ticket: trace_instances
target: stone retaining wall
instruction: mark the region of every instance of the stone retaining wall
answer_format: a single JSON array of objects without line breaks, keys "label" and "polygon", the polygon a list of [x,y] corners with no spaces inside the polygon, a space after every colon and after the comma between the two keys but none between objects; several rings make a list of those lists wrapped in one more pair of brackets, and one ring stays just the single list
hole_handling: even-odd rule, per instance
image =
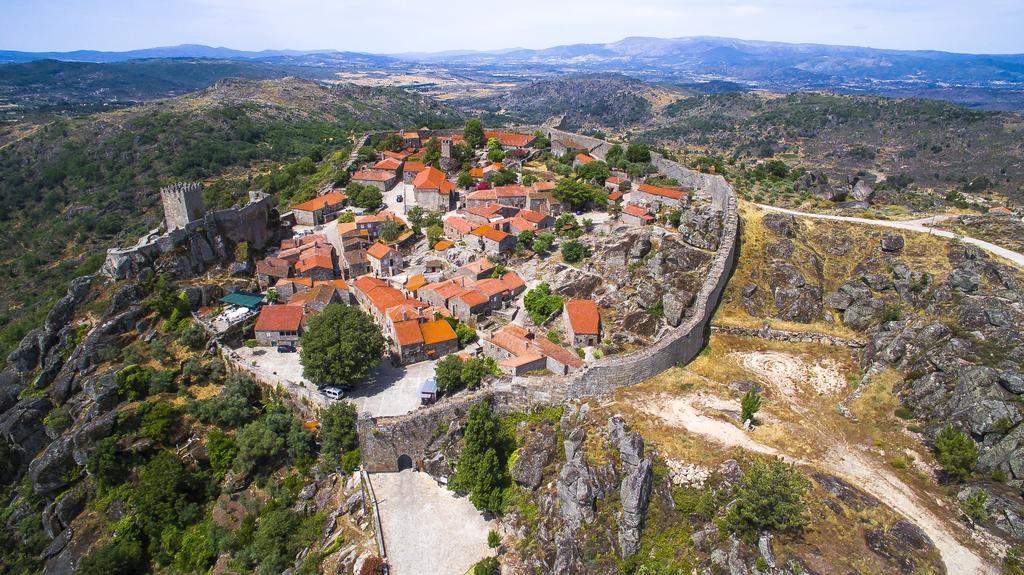
[{"label": "stone retaining wall", "polygon": [[864,341],[839,337],[816,332],[808,332],[777,330],[766,326],[761,328],[747,328],[735,326],[726,326],[712,325],[711,330],[720,333],[792,343],[811,343],[856,349],[863,348],[868,344]]}]

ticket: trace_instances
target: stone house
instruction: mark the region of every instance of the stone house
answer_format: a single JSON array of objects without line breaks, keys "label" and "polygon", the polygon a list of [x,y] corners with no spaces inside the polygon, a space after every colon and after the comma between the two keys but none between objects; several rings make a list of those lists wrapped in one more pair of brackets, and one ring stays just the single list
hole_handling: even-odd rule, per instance
[{"label": "stone house", "polygon": [[291,263],[285,259],[269,256],[256,262],[256,274],[258,283],[261,289],[265,290],[274,285],[281,279],[289,278],[291,274]]},{"label": "stone house", "polygon": [[408,184],[412,184],[416,177],[428,167],[420,161],[406,161],[403,166],[403,173],[402,178],[404,183]]},{"label": "stone house", "polygon": [[485,355],[496,359],[500,369],[509,374],[517,375],[545,369],[556,375],[567,375],[571,372],[583,367],[584,363],[577,355],[551,342],[545,338],[537,338],[524,327],[514,324],[508,324],[480,339]]},{"label": "stone house", "polygon": [[426,321],[411,319],[393,323],[392,331],[394,335],[392,347],[393,353],[401,364],[405,365],[433,359],[458,351],[458,339],[450,324],[442,319]]},{"label": "stone house", "polygon": [[400,253],[387,245],[378,242],[373,244],[366,252],[369,261],[371,272],[380,277],[389,277],[394,275],[403,268],[403,259]]},{"label": "stone house", "polygon": [[468,263],[458,269],[455,274],[456,277],[461,277],[468,278],[472,280],[476,280],[491,277],[496,266],[487,257],[483,257]]},{"label": "stone house", "polygon": [[360,184],[372,186],[383,192],[391,189],[398,181],[398,177],[395,172],[390,171],[372,170],[359,170],[352,175],[351,181]]},{"label": "stone house", "polygon": [[524,134],[502,131],[485,130],[484,135],[487,140],[494,138],[498,140],[504,150],[509,150],[530,148],[536,140],[536,136],[532,134]]},{"label": "stone house", "polygon": [[417,175],[413,181],[414,193],[416,204],[430,210],[446,212],[454,208],[455,204],[455,195],[456,185],[448,180],[445,173],[433,167],[428,167]]},{"label": "stone house", "polygon": [[484,225],[474,229],[466,239],[467,243],[471,245],[475,244],[478,249],[489,255],[497,256],[514,250],[517,242],[516,236],[510,234],[494,228],[488,225]]},{"label": "stone house", "polygon": [[551,145],[551,152],[554,157],[561,157],[571,153],[577,153],[581,151],[585,152],[589,152],[588,146],[568,137],[559,137],[552,140]]},{"label": "stone house", "polygon": [[454,317],[468,324],[475,325],[478,317],[482,316],[489,312],[491,308],[490,300],[487,295],[480,291],[475,289],[468,289],[453,298],[449,301],[449,310]]},{"label": "stone house", "polygon": [[356,230],[365,231],[369,240],[375,240],[379,237],[386,222],[391,221],[398,230],[407,227],[406,222],[395,214],[385,210],[375,214],[357,217],[355,220]]},{"label": "stone house", "polygon": [[588,154],[584,153],[580,153],[575,156],[573,163],[573,167],[576,168],[596,161],[596,159]]},{"label": "stone house", "polygon": [[296,264],[295,267],[296,274],[300,277],[309,278],[316,280],[328,280],[336,277],[335,269],[332,256],[319,254],[315,254],[301,258]]},{"label": "stone house", "polygon": [[641,184],[632,192],[631,201],[638,203],[645,203],[649,205],[657,212],[663,206],[678,208],[683,207],[683,200],[686,196],[685,192],[677,190],[655,186],[644,183]]},{"label": "stone house", "polygon": [[521,185],[509,185],[507,186],[501,186],[491,189],[473,191],[466,195],[466,204],[467,208],[481,207],[493,204],[508,206],[513,206],[517,208],[523,209],[527,207],[527,198],[531,189]]},{"label": "stone house", "polygon": [[297,346],[302,332],[302,325],[305,312],[301,306],[282,305],[268,305],[262,307],[254,328],[255,338],[260,345],[274,346],[285,345]]},{"label": "stone house", "polygon": [[333,191],[326,194],[305,202],[292,206],[296,224],[310,226],[321,225],[337,217],[347,203],[347,196],[340,192]]},{"label": "stone house", "polygon": [[307,317],[321,313],[328,305],[337,304],[349,304],[349,292],[333,285],[319,284],[314,286],[310,289],[296,294],[289,300],[287,305],[294,306],[300,306],[304,311]]},{"label": "stone house", "polygon": [[353,279],[370,273],[371,270],[367,252],[363,250],[353,250],[351,251],[343,252],[341,256],[342,264],[342,274],[345,279]]},{"label": "stone house", "polygon": [[639,226],[653,224],[656,218],[649,209],[630,203],[623,207],[619,217],[622,222],[630,225]]},{"label": "stone house", "polygon": [[592,300],[572,300],[565,302],[563,308],[563,328],[572,345],[577,348],[598,345],[601,340],[601,319],[597,304]]},{"label": "stone house", "polygon": [[449,238],[456,240],[460,240],[473,231],[477,225],[462,217],[458,216],[452,216],[444,220],[444,235]]},{"label": "stone house", "polygon": [[424,302],[437,308],[446,309],[450,309],[450,301],[465,291],[465,278],[456,277],[452,279],[427,284],[416,290],[416,294],[417,298]]}]

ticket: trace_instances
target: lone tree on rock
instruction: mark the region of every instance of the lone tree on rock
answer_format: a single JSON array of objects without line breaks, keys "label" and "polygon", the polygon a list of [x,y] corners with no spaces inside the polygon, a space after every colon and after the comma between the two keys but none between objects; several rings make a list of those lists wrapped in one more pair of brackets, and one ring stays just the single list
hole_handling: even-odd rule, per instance
[{"label": "lone tree on rock", "polygon": [[741,419],[744,423],[749,420],[753,425],[756,413],[760,410],[762,402],[762,398],[756,387],[749,390],[743,397],[741,401]]},{"label": "lone tree on rock", "polygon": [[384,351],[384,340],[379,329],[368,315],[357,308],[338,304],[333,304],[326,307],[323,312],[310,320],[308,328],[301,338],[301,358],[304,376],[311,381],[344,385],[364,377],[378,364]]},{"label": "lone tree on rock", "polygon": [[953,426],[948,426],[937,434],[934,446],[937,460],[944,471],[957,481],[962,481],[968,477],[973,470],[978,458],[977,446],[972,438],[965,433],[957,430]]}]

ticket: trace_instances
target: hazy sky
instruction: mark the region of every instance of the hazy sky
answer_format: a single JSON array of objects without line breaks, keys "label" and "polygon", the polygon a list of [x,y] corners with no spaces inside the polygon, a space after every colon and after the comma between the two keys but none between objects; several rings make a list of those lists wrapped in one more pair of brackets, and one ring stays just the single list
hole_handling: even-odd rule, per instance
[{"label": "hazy sky", "polygon": [[539,48],[578,42],[611,42],[627,36],[675,37],[700,35],[906,49],[932,49],[980,53],[1024,53],[1024,0],[513,0],[509,1],[467,0],[365,1],[343,0],[0,0],[0,49],[38,51],[86,49],[121,50],[192,43],[251,50],[268,49],[333,49],[384,53],[462,49]]}]

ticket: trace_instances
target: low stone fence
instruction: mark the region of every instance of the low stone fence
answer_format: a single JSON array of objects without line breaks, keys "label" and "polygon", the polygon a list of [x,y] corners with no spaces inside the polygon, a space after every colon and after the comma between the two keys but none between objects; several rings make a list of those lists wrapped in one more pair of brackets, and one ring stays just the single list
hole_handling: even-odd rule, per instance
[{"label": "low stone fence", "polygon": [[711,330],[715,332],[731,335],[750,337],[790,343],[810,343],[840,347],[846,347],[854,349],[859,349],[866,346],[867,342],[860,340],[845,338],[817,332],[809,332],[778,330],[767,326],[760,328],[748,328],[736,326],[712,325]]}]

